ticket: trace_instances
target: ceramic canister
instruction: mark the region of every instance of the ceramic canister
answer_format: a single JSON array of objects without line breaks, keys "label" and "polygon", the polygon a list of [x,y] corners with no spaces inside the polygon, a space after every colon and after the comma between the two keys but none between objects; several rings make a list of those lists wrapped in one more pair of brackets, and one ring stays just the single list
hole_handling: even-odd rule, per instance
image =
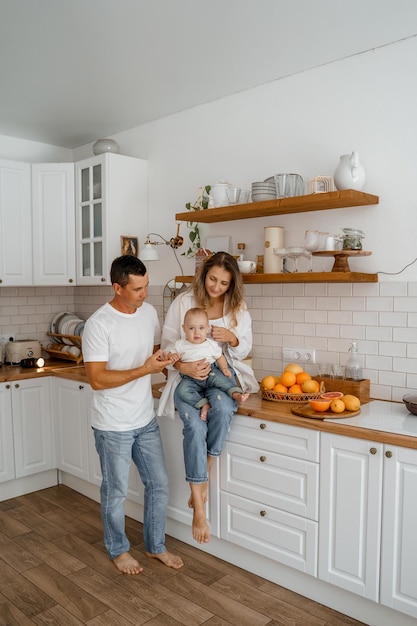
[{"label": "ceramic canister", "polygon": [[280,226],[270,226],[264,228],[264,273],[282,273],[282,258],[274,254],[274,248],[284,248],[284,228]]}]

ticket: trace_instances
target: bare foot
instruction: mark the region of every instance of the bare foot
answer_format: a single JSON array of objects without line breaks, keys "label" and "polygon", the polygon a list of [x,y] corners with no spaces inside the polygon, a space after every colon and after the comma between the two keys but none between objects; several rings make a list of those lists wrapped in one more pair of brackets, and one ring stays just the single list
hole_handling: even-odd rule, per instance
[{"label": "bare foot", "polygon": [[236,392],[232,394],[233,398],[238,402],[244,402],[248,399],[249,395],[249,393],[242,393]]},{"label": "bare foot", "polygon": [[200,416],[201,420],[206,421],[207,419],[207,415],[210,408],[210,406],[208,403],[201,407]]},{"label": "bare foot", "polygon": [[126,552],[121,554],[112,560],[114,565],[120,572],[125,574],[132,575],[138,574],[142,572],[143,568],[134,557],[131,556],[129,552]]},{"label": "bare foot", "polygon": [[205,512],[199,512],[194,510],[192,526],[192,534],[194,539],[199,543],[208,543],[210,540],[210,530],[205,516]]},{"label": "bare foot", "polygon": [[182,568],[184,564],[181,558],[167,551],[159,554],[154,554],[145,552],[146,556],[150,558],[154,558],[159,560],[166,566],[171,568],[178,569]]}]

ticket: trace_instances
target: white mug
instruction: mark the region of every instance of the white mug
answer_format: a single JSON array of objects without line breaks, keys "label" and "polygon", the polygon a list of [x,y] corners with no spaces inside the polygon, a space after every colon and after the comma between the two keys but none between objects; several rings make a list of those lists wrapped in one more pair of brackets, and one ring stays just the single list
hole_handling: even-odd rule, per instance
[{"label": "white mug", "polygon": [[254,273],[256,269],[256,262],[254,261],[247,261],[243,260],[245,261],[238,261],[238,266],[241,273],[244,274]]}]

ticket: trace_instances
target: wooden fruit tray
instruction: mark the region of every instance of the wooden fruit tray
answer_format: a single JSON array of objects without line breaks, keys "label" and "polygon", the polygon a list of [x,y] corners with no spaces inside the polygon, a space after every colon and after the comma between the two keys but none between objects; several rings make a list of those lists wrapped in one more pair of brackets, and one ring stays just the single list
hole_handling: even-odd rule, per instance
[{"label": "wooden fruit tray", "polygon": [[353,411],[348,411],[346,410],[340,413],[335,413],[329,410],[322,412],[318,412],[313,410],[308,403],[291,409],[292,413],[298,416],[309,418],[318,419],[338,419],[356,416],[360,413],[360,409]]}]

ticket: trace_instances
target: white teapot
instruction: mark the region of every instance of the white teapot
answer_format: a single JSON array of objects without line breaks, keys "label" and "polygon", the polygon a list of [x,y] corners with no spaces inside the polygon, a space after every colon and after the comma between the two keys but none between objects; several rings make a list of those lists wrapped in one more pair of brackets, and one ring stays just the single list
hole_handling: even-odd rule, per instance
[{"label": "white teapot", "polygon": [[227,189],[231,189],[232,185],[221,180],[211,187],[210,194],[214,207],[229,206],[229,201],[227,191]]}]

